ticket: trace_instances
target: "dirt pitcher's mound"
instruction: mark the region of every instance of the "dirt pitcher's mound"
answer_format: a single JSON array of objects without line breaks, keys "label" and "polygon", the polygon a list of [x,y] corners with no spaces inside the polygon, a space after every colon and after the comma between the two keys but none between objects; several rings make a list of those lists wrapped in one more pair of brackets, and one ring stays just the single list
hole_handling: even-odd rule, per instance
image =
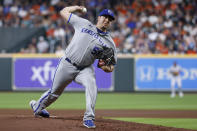
[{"label": "dirt pitcher's mound", "polygon": [[[51,117],[49,118],[36,118],[32,115],[32,111],[30,110],[0,110],[0,131],[72,131],[84,131],[88,130],[103,131],[190,131],[186,129],[176,128],[175,128],[160,126],[156,126],[147,124],[143,124],[131,122],[126,122],[114,120],[104,119],[102,114],[106,114],[104,110],[98,112],[95,123],[97,128],[93,129],[87,129],[87,128],[83,126],[82,122],[83,116],[83,111],[81,110],[62,110],[50,111],[51,113]],[[112,117],[117,115],[115,113],[120,117],[121,115],[115,111],[116,112],[112,111],[111,112]],[[132,115],[132,110],[130,110],[130,114],[128,111],[128,116]],[[124,111],[120,111],[120,112],[124,112],[125,115],[125,109]],[[105,111],[109,113],[109,110]],[[105,115],[108,116],[110,115]]]}]

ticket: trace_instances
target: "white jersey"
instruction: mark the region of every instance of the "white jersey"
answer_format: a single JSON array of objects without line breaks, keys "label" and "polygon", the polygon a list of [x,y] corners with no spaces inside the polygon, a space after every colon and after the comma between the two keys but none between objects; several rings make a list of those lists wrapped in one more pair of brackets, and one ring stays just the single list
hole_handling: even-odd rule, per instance
[{"label": "white jersey", "polygon": [[176,77],[180,76],[180,71],[181,73],[182,69],[179,65],[173,66],[175,65],[171,66],[169,71],[172,76],[172,77]]},{"label": "white jersey", "polygon": [[178,65],[175,66],[174,64],[173,66],[171,66],[169,71],[171,75],[171,97],[174,97],[175,95],[175,85],[177,84],[180,89],[182,85],[182,82],[180,74],[182,72],[182,68]]},{"label": "white jersey", "polygon": [[95,57],[92,52],[98,49],[102,49],[104,45],[105,46],[111,48],[113,48],[115,56],[114,55],[116,63],[117,62],[117,58],[115,44],[112,39],[109,33],[100,32],[96,27],[96,26],[91,23],[91,22],[76,15],[71,13],[71,14],[68,21],[74,28],[75,32],[73,37],[65,52],[65,57],[67,57],[73,62],[71,63],[75,63],[79,66],[88,66],[94,63]]}]

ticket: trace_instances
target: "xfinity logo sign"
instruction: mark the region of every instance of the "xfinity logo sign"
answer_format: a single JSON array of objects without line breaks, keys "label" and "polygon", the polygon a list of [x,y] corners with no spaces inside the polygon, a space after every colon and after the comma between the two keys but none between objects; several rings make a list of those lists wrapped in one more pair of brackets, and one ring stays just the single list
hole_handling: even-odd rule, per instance
[{"label": "xfinity logo sign", "polygon": [[[138,80],[142,82],[151,82],[155,80],[170,80],[171,75],[169,73],[169,68],[155,68],[152,66],[139,66],[141,67],[137,67],[137,70],[136,75]],[[185,79],[192,80],[196,80],[197,78],[197,68],[183,68],[183,73],[182,71],[181,76],[182,80],[187,80]]]},{"label": "xfinity logo sign", "polygon": [[34,81],[38,81],[42,86],[46,86],[48,81],[51,81],[53,79],[56,68],[57,67],[53,67],[52,65],[52,61],[46,61],[43,66],[37,66],[39,67],[33,66],[32,65],[31,70],[33,74],[32,73],[31,80]]},{"label": "xfinity logo sign", "polygon": [[[48,57],[46,58],[38,57],[40,58],[35,57],[37,58],[16,58],[13,62],[13,89],[16,90],[35,90],[33,91],[40,90],[47,90],[51,88],[53,79],[56,72],[56,68],[62,59],[51,57],[53,58]],[[112,81],[112,74],[106,75],[106,73],[97,68],[95,68],[95,72],[97,77],[96,81],[98,86],[98,90],[111,91]],[[68,90],[76,91],[76,90],[80,91],[84,90],[83,86],[80,85],[74,82],[73,82],[68,85]],[[96,61],[92,66],[96,67],[97,63]],[[107,82],[103,82],[103,79],[107,80],[105,81]]]}]

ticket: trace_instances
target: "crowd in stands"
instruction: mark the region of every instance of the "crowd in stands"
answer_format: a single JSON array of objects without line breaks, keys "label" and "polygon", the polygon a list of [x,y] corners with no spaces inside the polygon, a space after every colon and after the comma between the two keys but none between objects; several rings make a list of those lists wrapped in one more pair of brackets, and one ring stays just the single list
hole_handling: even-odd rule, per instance
[{"label": "crowd in stands", "polygon": [[197,50],[197,0],[121,0],[57,0],[2,0],[0,7],[0,27],[26,27],[30,28],[39,27],[44,27],[46,30],[46,35],[37,38],[33,38],[27,46],[21,49],[20,53],[51,53],[55,52],[58,54],[62,54],[72,38],[74,31],[70,25],[66,24],[60,16],[59,11],[66,6],[75,5],[82,5],[86,7],[88,11],[83,17],[88,19],[94,23],[96,23],[96,17],[101,10],[105,8],[109,8],[113,10],[116,16],[116,19],[111,28],[111,34],[117,47],[117,51],[120,53],[141,54],[196,54]]}]

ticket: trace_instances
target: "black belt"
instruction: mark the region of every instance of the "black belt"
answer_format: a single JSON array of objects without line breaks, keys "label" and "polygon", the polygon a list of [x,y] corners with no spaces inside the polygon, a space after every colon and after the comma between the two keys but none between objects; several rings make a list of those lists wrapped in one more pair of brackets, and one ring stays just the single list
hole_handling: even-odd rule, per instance
[{"label": "black belt", "polygon": [[66,62],[67,61],[74,66],[79,70],[82,70],[86,67],[84,66],[79,66],[75,63],[72,63],[72,62],[69,58],[65,58]]}]

